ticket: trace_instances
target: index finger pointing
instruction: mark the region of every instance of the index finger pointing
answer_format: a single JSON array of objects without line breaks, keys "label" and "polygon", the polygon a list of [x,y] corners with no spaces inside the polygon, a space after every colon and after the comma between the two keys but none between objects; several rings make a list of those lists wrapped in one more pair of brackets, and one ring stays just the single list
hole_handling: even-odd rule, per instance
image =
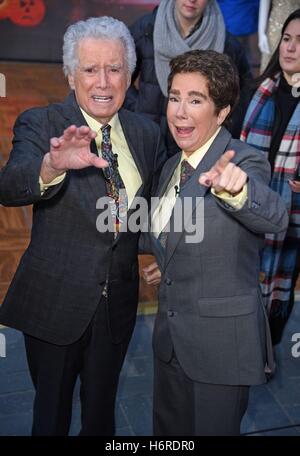
[{"label": "index finger pointing", "polygon": [[228,164],[231,161],[235,154],[235,151],[233,150],[227,150],[220,158],[218,161],[218,167],[225,169]]}]

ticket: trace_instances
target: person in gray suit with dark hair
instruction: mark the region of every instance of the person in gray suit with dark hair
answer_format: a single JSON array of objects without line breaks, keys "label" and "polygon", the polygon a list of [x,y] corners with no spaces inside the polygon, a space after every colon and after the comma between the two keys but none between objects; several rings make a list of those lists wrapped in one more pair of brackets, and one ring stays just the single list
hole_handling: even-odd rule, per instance
[{"label": "person in gray suit with dark hair", "polygon": [[149,284],[159,284],[159,306],[153,333],[154,361],[154,435],[236,435],[240,433],[240,424],[247,407],[249,386],[264,383],[267,375],[273,372],[272,346],[266,314],[262,300],[259,281],[259,253],[266,232],[279,232],[287,227],[288,217],[284,202],[268,186],[271,168],[262,153],[232,137],[223,125],[235,104],[239,94],[238,75],[229,58],[215,51],[193,50],[171,60],[171,70],[168,81],[168,101],[167,116],[170,130],[182,151],[167,161],[162,170],[157,192],[160,201],[152,209],[151,243],[157,262],[144,269],[144,277]]},{"label": "person in gray suit with dark hair", "polygon": [[[23,331],[31,376],[36,390],[32,435],[67,435],[71,421],[73,392],[77,377],[81,379],[81,435],[112,435],[114,431],[114,407],[119,375],[135,323],[138,298],[138,248],[139,232],[122,229],[125,217],[121,215],[121,205],[127,216],[134,210],[130,207],[135,196],[149,197],[155,171],[164,156],[158,126],[136,114],[121,109],[136,61],[134,42],[126,26],[118,20],[106,16],[77,22],[69,27],[64,37],[63,64],[72,92],[63,103],[28,110],[17,119],[14,129],[13,148],[8,162],[0,174],[0,203],[6,206],[19,206],[33,204],[33,220],[31,241],[20,263],[0,311],[0,323]],[[101,219],[108,212],[107,226]]]}]

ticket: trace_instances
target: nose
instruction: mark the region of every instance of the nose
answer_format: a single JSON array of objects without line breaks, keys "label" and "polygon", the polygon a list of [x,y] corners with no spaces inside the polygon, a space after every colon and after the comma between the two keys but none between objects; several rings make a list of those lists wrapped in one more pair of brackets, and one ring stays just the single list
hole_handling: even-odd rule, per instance
[{"label": "nose", "polygon": [[105,89],[109,84],[108,76],[106,71],[104,68],[100,68],[97,75],[97,87],[102,88],[100,89]]},{"label": "nose", "polygon": [[187,118],[187,115],[185,107],[185,103],[182,101],[183,102],[179,102],[178,105],[176,113],[176,117],[179,118]]},{"label": "nose", "polygon": [[294,52],[296,47],[295,46],[295,41],[293,40],[291,40],[288,42],[287,49],[290,52]]}]

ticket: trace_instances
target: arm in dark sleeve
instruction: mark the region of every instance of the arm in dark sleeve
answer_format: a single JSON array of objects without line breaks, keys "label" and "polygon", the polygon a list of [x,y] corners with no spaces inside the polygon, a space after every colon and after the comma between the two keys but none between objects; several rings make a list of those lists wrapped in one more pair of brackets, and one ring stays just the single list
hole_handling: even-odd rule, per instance
[{"label": "arm in dark sleeve", "polygon": [[25,112],[19,116],[15,124],[14,129],[13,147],[8,161],[0,172],[0,203],[5,206],[19,206],[32,204],[42,199],[48,199],[58,192],[64,182],[50,188],[41,196],[39,180],[41,165],[45,154],[49,152],[50,144],[50,131],[46,108],[35,108]]},{"label": "arm in dark sleeve", "polygon": [[243,88],[241,91],[238,103],[230,117],[226,126],[232,135],[232,138],[239,139],[241,134],[243,124],[246,113],[251,100],[255,92],[255,87],[253,83],[249,82],[250,83],[245,83]]},{"label": "arm in dark sleeve", "polygon": [[239,139],[245,115],[252,96],[255,90],[250,66],[244,49],[240,42],[232,35],[228,32],[226,32],[226,38],[224,51],[232,60],[238,69],[240,86],[240,94],[238,103],[227,122],[226,126],[234,138]]},{"label": "arm in dark sleeve", "polygon": [[124,102],[123,107],[133,112],[136,110],[136,105],[138,97],[138,91],[135,84],[136,84],[140,74],[142,63],[142,57],[140,47],[140,42],[142,38],[142,27],[141,22],[142,21],[138,20],[129,28],[134,40],[136,48],[136,53],[137,59],[136,66],[131,79],[131,84],[128,89],[126,93],[125,101]]},{"label": "arm in dark sleeve", "polygon": [[132,75],[131,84],[127,91],[123,107],[131,111],[135,112],[139,93],[138,89],[139,83],[139,79],[145,59],[154,59],[153,42],[153,30],[157,6],[152,13],[143,16],[132,25],[129,28],[130,31],[135,43],[137,60],[135,69]]},{"label": "arm in dark sleeve", "polygon": [[250,65],[247,58],[246,53],[240,42],[232,35],[228,32],[226,32],[226,37],[225,42],[224,53],[228,55],[232,60],[236,66],[238,70],[239,75],[240,87],[241,91],[243,88],[245,83],[251,81],[253,78],[251,70]]},{"label": "arm in dark sleeve", "polygon": [[271,172],[269,163],[263,154],[255,149],[244,144],[242,145],[240,151],[238,145],[240,142],[236,141],[237,147],[235,147],[235,141],[232,141],[230,148],[238,151],[232,161],[238,166],[245,171],[248,176],[247,191],[247,201],[241,209],[236,209],[216,198],[217,203],[248,229],[256,233],[277,233],[285,230],[288,225],[288,213],[284,202],[278,193],[274,192],[268,185],[270,180]]}]

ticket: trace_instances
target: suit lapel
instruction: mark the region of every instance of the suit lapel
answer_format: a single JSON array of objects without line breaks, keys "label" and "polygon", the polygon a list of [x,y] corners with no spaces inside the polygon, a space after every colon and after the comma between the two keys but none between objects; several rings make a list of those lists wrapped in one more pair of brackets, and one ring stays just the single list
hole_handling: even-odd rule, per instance
[{"label": "suit lapel", "polygon": [[[168,236],[164,267],[165,269],[173,255],[176,248],[182,236],[186,232],[184,228],[188,226],[191,222],[192,215],[200,201],[196,202],[196,197],[200,198],[205,196],[211,189],[199,184],[199,178],[201,174],[207,172],[215,163],[225,151],[231,138],[230,134],[223,126],[211,146],[199,164],[194,173],[182,188],[180,194],[181,203],[183,208],[185,197],[192,197],[192,211],[189,220],[184,220],[183,228],[182,231],[178,232],[171,231]],[[174,216],[174,209],[171,218],[171,226],[173,226]]]},{"label": "suit lapel", "polygon": [[[159,204],[160,200],[164,194],[171,179],[180,161],[181,153],[178,153],[167,161],[163,168],[159,181],[159,184],[155,196],[157,199],[151,208],[151,215],[154,214],[156,209]],[[149,220],[149,231],[156,259],[157,259],[160,269],[162,270],[164,265],[165,259],[165,254],[159,246],[157,239],[153,234],[151,229],[151,225],[152,221],[150,215]]]}]

